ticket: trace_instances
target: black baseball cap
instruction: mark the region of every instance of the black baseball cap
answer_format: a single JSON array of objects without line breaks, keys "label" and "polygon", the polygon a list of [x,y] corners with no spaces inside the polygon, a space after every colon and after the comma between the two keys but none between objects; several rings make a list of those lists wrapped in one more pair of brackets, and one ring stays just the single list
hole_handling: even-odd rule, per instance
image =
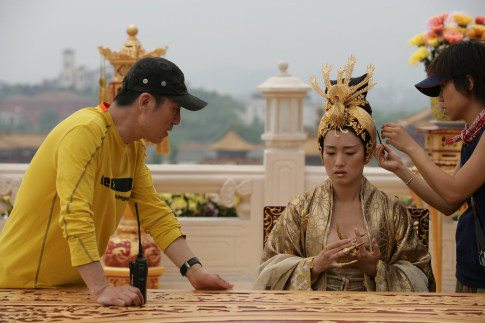
[{"label": "black baseball cap", "polygon": [[208,103],[188,93],[187,89],[185,85],[184,74],[175,64],[168,60],[160,57],[147,57],[139,60],[132,66],[123,80],[122,85],[122,89],[144,92],[156,95],[160,95],[168,98],[179,104],[186,109],[193,111],[197,111],[203,109]]},{"label": "black baseball cap", "polygon": [[431,76],[420,82],[415,85],[416,88],[422,93],[428,96],[433,97],[438,97],[439,95],[441,90],[440,85],[452,77],[438,77],[435,75],[431,75]]}]

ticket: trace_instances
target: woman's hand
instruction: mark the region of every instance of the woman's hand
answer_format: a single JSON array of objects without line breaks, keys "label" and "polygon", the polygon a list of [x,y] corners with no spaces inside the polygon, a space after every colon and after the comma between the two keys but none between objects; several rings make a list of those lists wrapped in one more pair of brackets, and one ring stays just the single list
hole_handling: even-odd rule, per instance
[{"label": "woman's hand", "polygon": [[[354,265],[360,269],[366,274],[374,278],[377,274],[377,264],[379,260],[380,256],[380,251],[377,243],[374,237],[371,243],[373,251],[369,252],[361,245],[355,253],[350,252],[347,256],[349,261],[358,260]],[[356,245],[363,242],[359,231],[357,228],[354,228],[356,236]]]},{"label": "woman's hand", "polygon": [[389,138],[386,142],[387,145],[392,145],[397,149],[409,155],[413,148],[420,147],[411,137],[405,130],[402,126],[397,124],[391,123],[385,123],[381,129],[381,133],[382,139]]},{"label": "woman's hand", "polygon": [[323,250],[319,254],[313,261],[314,265],[311,271],[312,273],[312,280],[317,277],[323,272],[329,269],[338,267],[337,258],[344,256],[343,249],[352,246],[350,239],[344,239],[332,243],[325,246]]},{"label": "woman's hand", "polygon": [[[391,172],[395,173],[400,166],[405,166],[402,160],[395,150],[391,149],[390,147],[385,144],[380,144],[376,146],[375,157],[377,161],[379,166]],[[388,154],[383,154],[385,150]]]}]

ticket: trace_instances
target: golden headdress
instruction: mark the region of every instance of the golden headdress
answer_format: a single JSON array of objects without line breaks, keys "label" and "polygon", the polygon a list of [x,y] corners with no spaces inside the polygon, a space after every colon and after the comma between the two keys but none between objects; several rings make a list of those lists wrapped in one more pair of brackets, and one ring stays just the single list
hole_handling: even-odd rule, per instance
[{"label": "golden headdress", "polygon": [[[376,144],[376,136],[375,123],[370,114],[371,112],[370,107],[366,99],[367,92],[376,84],[372,79],[374,68],[371,63],[367,68],[367,73],[357,78],[350,78],[356,61],[352,54],[347,65],[337,71],[337,81],[331,81],[329,77],[329,72],[333,69],[328,64],[322,68],[323,77],[327,88],[325,92],[319,87],[315,77],[310,77],[310,81],[315,91],[328,100],[325,102],[323,107],[326,111],[321,120],[318,130],[318,143],[321,157],[323,162],[323,139],[329,130],[334,129],[337,137],[336,130],[340,130],[345,133],[349,130],[344,129],[349,127],[353,129],[357,135],[361,137],[364,142],[365,150],[365,163],[368,163],[372,157]],[[364,109],[368,107],[369,113]],[[342,78],[345,71],[345,79]]]}]

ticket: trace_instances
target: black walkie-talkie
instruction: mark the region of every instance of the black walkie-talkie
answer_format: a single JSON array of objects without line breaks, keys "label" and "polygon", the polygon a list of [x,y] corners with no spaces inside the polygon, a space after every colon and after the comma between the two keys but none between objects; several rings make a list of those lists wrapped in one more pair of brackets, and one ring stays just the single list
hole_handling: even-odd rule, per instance
[{"label": "black walkie-talkie", "polygon": [[143,257],[143,253],[141,240],[140,225],[137,203],[135,203],[135,207],[137,216],[138,227],[139,239],[139,252],[135,262],[129,261],[130,277],[130,285],[136,287],[140,290],[142,294],[144,299],[144,303],[148,302],[146,296],[147,289],[148,263],[147,258]]}]

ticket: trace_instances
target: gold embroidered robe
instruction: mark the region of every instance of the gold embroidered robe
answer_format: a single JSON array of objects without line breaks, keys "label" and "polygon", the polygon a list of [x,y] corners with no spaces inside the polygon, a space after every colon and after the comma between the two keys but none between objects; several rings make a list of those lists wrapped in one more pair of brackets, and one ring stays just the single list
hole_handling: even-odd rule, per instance
[{"label": "gold embroidered robe", "polygon": [[[326,290],[327,272],[322,273],[315,284],[311,285],[310,259],[320,253],[326,244],[326,239],[330,225],[332,187],[330,178],[314,190],[299,195],[292,199],[270,233],[262,255],[261,264],[256,271],[252,289],[295,290]],[[386,194],[378,190],[363,177],[362,188],[364,221],[370,242],[374,237],[378,244],[381,254],[377,267],[377,275],[374,279],[364,274],[364,284],[368,291],[417,292],[436,291],[436,286],[431,266],[431,256],[418,237],[406,208],[398,198]]]}]

